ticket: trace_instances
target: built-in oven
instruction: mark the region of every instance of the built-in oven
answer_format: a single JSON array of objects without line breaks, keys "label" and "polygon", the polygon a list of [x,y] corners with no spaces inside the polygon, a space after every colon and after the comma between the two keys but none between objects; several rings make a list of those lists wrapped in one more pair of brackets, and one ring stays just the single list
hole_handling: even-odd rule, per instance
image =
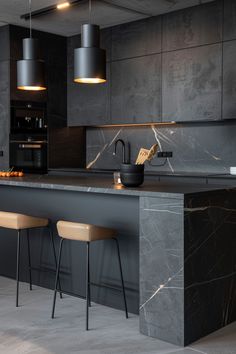
[{"label": "built-in oven", "polygon": [[48,133],[47,126],[46,107],[45,103],[41,102],[11,101],[11,113],[10,136],[10,166],[17,170],[21,170],[27,173],[47,173],[47,150]]},{"label": "built-in oven", "polygon": [[23,140],[19,140],[18,137],[11,137],[10,144],[10,166],[16,170],[21,170],[27,173],[47,173],[47,141],[43,139],[39,139],[35,140],[31,139]]},{"label": "built-in oven", "polygon": [[11,104],[11,133],[36,133],[38,134],[46,132],[47,126],[46,107],[44,103],[32,102],[16,101],[12,101]]}]

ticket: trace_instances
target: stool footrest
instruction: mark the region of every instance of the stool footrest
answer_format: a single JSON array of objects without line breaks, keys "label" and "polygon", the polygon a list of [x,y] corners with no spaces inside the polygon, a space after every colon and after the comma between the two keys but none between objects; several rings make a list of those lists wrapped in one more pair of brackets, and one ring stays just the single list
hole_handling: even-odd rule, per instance
[{"label": "stool footrest", "polygon": [[[122,291],[122,289],[120,289],[120,288],[107,285],[103,284],[93,283],[95,282],[90,282],[89,285],[92,285],[97,287],[106,288],[117,291]],[[73,293],[68,291],[64,291],[62,288],[61,290],[57,288],[56,290],[57,292],[61,292],[63,294],[71,296],[76,297],[83,299],[86,299],[86,296],[85,296],[78,294]]]},{"label": "stool footrest", "polygon": [[27,267],[30,269],[34,271],[45,272],[49,272],[54,273],[57,271],[54,269],[43,267]]},{"label": "stool footrest", "polygon": [[90,282],[90,285],[102,288],[105,288],[113,290],[122,292],[122,289],[118,287],[113,286],[104,284],[100,284],[92,282]]},{"label": "stool footrest", "polygon": [[86,297],[82,295],[73,293],[72,292],[64,291],[63,289],[61,290],[57,288],[56,290],[57,292],[61,292],[63,294],[68,295],[74,297],[80,298],[82,299],[86,299]]}]

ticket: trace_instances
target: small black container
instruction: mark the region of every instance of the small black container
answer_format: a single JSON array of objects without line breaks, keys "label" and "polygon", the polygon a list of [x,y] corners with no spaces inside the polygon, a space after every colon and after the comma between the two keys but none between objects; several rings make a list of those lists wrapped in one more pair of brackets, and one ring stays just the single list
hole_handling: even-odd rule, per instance
[{"label": "small black container", "polygon": [[127,187],[135,187],[139,186],[143,183],[144,179],[144,165],[125,164],[121,164],[120,175],[122,184]]}]

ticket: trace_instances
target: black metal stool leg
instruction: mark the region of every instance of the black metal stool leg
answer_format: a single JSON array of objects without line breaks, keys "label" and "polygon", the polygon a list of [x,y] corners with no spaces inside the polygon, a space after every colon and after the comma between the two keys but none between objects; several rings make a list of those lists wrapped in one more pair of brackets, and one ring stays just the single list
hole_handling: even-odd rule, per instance
[{"label": "black metal stool leg", "polygon": [[118,241],[115,237],[114,239],[116,243],[118,256],[118,257],[120,273],[122,286],[123,295],[125,310],[126,318],[128,318],[128,315],[127,304],[125,290],[123,276],[122,266],[121,263],[120,250]]},{"label": "black metal stool leg", "polygon": [[54,295],[53,302],[52,313],[51,317],[54,318],[55,308],[56,303],[57,287],[59,279],[60,266],[61,260],[62,247],[64,239],[62,238],[60,242],[58,257],[57,263],[56,276],[55,282]]},{"label": "black metal stool leg", "polygon": [[32,290],[32,280],[31,265],[31,261],[30,246],[29,230],[30,229],[25,230],[27,231],[27,238],[28,254],[28,262],[29,274],[29,278],[30,290]]},{"label": "black metal stool leg", "polygon": [[89,252],[90,244],[91,243],[87,242],[87,255],[86,259],[87,263],[86,270],[86,330],[88,330],[89,324],[89,310],[90,292],[90,288],[89,271]]},{"label": "black metal stool leg", "polygon": [[20,265],[20,238],[21,234],[19,229],[18,231],[17,240],[17,260],[16,277],[16,307],[20,306],[19,305],[18,301],[19,297],[19,281]]},{"label": "black metal stool leg", "polygon": [[[48,227],[50,235],[52,246],[54,257],[55,263],[55,267],[57,267],[57,259],[55,246],[53,234],[52,227],[51,223],[50,225],[49,223]],[[60,276],[58,280],[58,281],[60,293],[60,298],[62,299],[61,285],[60,280]]]},{"label": "black metal stool leg", "polygon": [[89,289],[88,293],[89,299],[89,307],[91,307],[91,294],[90,279],[90,263],[89,266],[88,271],[88,275]]}]

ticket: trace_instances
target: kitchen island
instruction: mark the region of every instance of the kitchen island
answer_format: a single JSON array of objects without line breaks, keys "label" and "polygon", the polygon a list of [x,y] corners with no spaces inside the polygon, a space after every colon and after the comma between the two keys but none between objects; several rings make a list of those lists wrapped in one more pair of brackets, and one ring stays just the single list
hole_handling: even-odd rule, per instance
[{"label": "kitchen island", "polygon": [[[124,269],[125,284],[127,291],[129,312],[140,313],[140,331],[144,334],[179,345],[186,345],[236,320],[236,190],[222,186],[186,183],[162,183],[155,179],[146,181],[143,186],[131,189],[113,185],[111,176],[78,174],[77,176],[43,175],[29,175],[18,179],[0,178],[1,210],[17,212],[50,218],[55,223],[58,219],[90,223],[118,229],[121,248],[121,253]],[[66,244],[62,262],[62,287],[69,291],[80,295],[84,294],[85,260],[85,253],[82,245]],[[93,281],[120,288],[118,269],[111,266],[115,253],[113,244],[108,243],[92,247],[92,257],[91,272]],[[15,240],[12,231],[0,230],[0,275],[15,277]],[[53,258],[50,252],[48,237],[45,231],[37,231],[32,243],[33,259],[36,265],[53,268]],[[122,298],[114,291],[94,288],[92,292],[92,301],[122,309]],[[34,283],[50,288],[53,287],[54,276],[34,274]],[[27,281],[27,263],[26,256],[21,269],[21,280]]]}]

